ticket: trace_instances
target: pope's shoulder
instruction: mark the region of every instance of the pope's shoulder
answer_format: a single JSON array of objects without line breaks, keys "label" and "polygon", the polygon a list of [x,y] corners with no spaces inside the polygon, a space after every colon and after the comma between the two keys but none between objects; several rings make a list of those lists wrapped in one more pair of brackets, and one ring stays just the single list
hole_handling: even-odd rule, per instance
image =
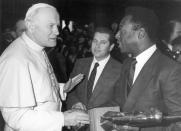
[{"label": "pope's shoulder", "polygon": [[5,61],[14,61],[18,62],[18,61],[22,63],[24,61],[26,61],[30,57],[28,49],[27,49],[25,44],[23,40],[19,37],[20,38],[15,39],[5,50],[2,54],[0,58],[0,62]]}]

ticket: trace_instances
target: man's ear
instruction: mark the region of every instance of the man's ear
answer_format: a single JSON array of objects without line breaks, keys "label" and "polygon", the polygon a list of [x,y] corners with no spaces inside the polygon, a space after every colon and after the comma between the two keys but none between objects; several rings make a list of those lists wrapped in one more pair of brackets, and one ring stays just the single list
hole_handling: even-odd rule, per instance
[{"label": "man's ear", "polygon": [[111,52],[115,45],[114,43],[112,44],[111,44],[110,48],[110,52]]},{"label": "man's ear", "polygon": [[27,29],[31,32],[33,32],[35,28],[35,24],[34,23],[30,21],[26,21],[26,25]]},{"label": "man's ear", "polygon": [[139,29],[138,35],[138,39],[143,39],[145,36],[145,32],[146,34],[145,29],[141,28],[142,29]]}]

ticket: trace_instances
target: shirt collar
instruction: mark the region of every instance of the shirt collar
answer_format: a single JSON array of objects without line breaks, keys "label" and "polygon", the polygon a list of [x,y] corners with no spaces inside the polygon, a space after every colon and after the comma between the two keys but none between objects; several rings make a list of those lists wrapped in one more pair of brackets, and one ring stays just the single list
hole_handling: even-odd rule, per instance
[{"label": "shirt collar", "polygon": [[44,47],[41,46],[36,43],[27,36],[25,32],[24,32],[21,37],[22,37],[22,38],[28,46],[34,50],[38,51],[42,51]]},{"label": "shirt collar", "polygon": [[150,58],[157,48],[156,49],[156,44],[153,45],[144,51],[136,57],[137,62],[141,61],[145,61],[145,62]]},{"label": "shirt collar", "polygon": [[105,65],[108,61],[110,57],[110,55],[109,55],[104,59],[99,61],[98,62],[94,56],[93,63],[96,64],[94,63],[99,63],[99,65]]}]

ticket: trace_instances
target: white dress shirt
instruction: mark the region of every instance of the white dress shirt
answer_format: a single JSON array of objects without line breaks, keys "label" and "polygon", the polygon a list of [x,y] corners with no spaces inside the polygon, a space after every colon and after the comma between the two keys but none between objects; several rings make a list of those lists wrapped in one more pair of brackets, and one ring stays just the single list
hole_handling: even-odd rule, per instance
[{"label": "white dress shirt", "polygon": [[154,45],[147,49],[137,56],[136,57],[137,62],[135,66],[135,71],[134,75],[133,82],[134,83],[139,74],[141,70],[145,64],[153,54],[154,53],[156,49],[156,45],[154,43]]},{"label": "white dress shirt", "polygon": [[[24,33],[24,34],[13,42],[5,51],[2,55],[0,59],[0,107],[3,116],[6,122],[5,131],[60,131],[64,125],[64,116],[61,111],[61,107],[62,103],[58,96],[56,95],[54,90],[51,86],[51,81],[49,75],[47,71],[47,66],[43,57],[44,57],[42,51],[43,47],[42,47],[35,43]],[[60,92],[63,92],[63,88],[60,86]],[[63,99],[65,99],[65,95]],[[60,94],[63,95],[63,93]]]},{"label": "white dress shirt", "polygon": [[100,65],[97,67],[97,71],[94,82],[93,89],[94,90],[96,84],[104,68],[106,64],[110,58],[110,55],[104,59],[100,61],[97,61],[95,58],[94,56],[94,58],[90,68],[89,75],[89,77],[87,78],[89,78],[92,71],[96,62],[97,63]]}]

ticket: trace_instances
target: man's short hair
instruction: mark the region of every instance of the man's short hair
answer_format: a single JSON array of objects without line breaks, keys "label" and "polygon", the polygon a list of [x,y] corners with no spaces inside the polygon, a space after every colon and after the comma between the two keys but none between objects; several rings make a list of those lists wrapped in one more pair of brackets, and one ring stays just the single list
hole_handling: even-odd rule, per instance
[{"label": "man's short hair", "polygon": [[99,32],[97,33],[105,33],[109,35],[109,38],[110,44],[114,44],[114,34],[113,33],[109,28],[105,27],[97,27],[94,32],[94,36],[93,34],[94,37],[95,33]]},{"label": "man's short hair", "polygon": [[151,40],[154,42],[157,40],[157,34],[159,23],[158,18],[154,12],[153,10],[147,8],[136,6],[132,6],[127,8],[125,14],[126,12],[126,16],[129,16],[130,14],[131,18],[130,21],[137,25],[138,28],[144,28],[150,39]]},{"label": "man's short hair", "polygon": [[25,21],[32,20],[32,19],[37,13],[40,8],[51,8],[55,10],[56,10],[56,8],[48,4],[44,3],[37,3],[39,4],[35,4],[30,7],[27,12],[25,16]]}]

